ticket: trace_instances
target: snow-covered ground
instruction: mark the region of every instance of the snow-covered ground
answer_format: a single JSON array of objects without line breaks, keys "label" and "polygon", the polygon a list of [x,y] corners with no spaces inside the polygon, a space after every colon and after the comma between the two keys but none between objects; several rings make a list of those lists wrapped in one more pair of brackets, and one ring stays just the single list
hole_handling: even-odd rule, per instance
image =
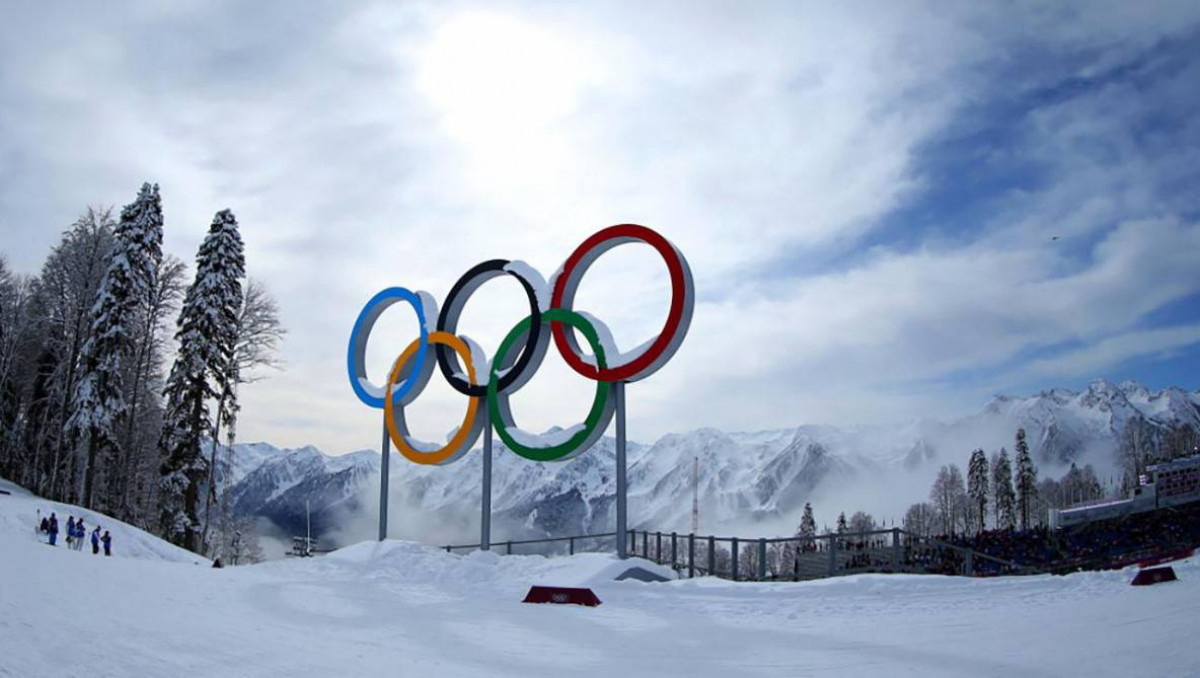
[{"label": "snow-covered ground", "polygon": [[[1136,588],[1129,586],[1132,571],[990,580],[911,576],[864,575],[802,584],[738,584],[706,579],[655,584],[607,581],[615,560],[595,554],[556,559],[480,554],[457,556],[402,541],[358,544],[321,558],[216,570],[136,529],[69,507],[43,501],[20,492],[0,496],[0,676],[522,676],[872,676],[1086,676],[1198,676],[1200,665],[1193,638],[1200,616],[1200,563],[1175,564],[1181,582]],[[99,519],[115,535],[113,559],[41,545],[33,530],[38,508]],[[591,584],[604,603],[597,608],[519,603],[530,584]]]}]

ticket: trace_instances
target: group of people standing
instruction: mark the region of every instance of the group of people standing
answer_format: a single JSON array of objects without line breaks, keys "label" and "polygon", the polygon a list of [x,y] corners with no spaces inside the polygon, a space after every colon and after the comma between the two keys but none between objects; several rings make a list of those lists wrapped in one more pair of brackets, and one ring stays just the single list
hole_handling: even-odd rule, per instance
[{"label": "group of people standing", "polygon": [[[75,520],[73,516],[69,516],[66,528],[66,541],[68,548],[76,551],[81,550],[88,535],[83,519]],[[90,537],[93,554],[98,554],[102,544],[105,556],[111,556],[111,547],[112,537],[106,529],[101,535],[101,527],[97,524],[92,531]],[[39,532],[48,535],[48,545],[55,546],[59,532],[59,526],[56,514],[52,511],[49,517],[42,517],[39,526]]]}]

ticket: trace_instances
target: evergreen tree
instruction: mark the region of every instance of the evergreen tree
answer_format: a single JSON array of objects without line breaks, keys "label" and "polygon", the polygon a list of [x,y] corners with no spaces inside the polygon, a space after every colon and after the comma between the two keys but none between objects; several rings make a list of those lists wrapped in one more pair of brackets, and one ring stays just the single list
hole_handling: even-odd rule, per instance
[{"label": "evergreen tree", "polygon": [[976,449],[972,454],[968,465],[967,484],[967,492],[971,501],[972,511],[977,527],[977,533],[984,531],[987,513],[989,481],[989,465],[985,454],[982,449]]},{"label": "evergreen tree", "polygon": [[1006,449],[1001,447],[1000,453],[994,458],[992,465],[992,494],[994,501],[994,513],[997,529],[1012,530],[1016,525],[1015,493],[1013,488],[1012,469],[1010,459]]},{"label": "evergreen tree", "polygon": [[1037,473],[1026,442],[1026,434],[1024,428],[1019,428],[1016,435],[1016,469],[1015,486],[1017,505],[1017,511],[1022,531],[1033,526],[1032,520],[1037,490]]},{"label": "evergreen tree", "polygon": [[[161,366],[154,349],[160,342],[162,315],[175,302],[160,303],[163,289],[164,262],[162,250],[163,217],[158,185],[143,184],[138,199],[122,211],[121,222],[130,224],[129,228],[141,245],[139,251],[142,256],[137,268],[141,281],[134,299],[136,321],[131,329],[132,351],[126,370],[128,382],[128,410],[121,436],[121,456],[116,460],[114,472],[119,476],[118,482],[111,483],[109,505],[118,510],[118,515],[127,520],[134,518],[136,499],[130,495],[138,460],[151,455],[153,446],[142,439],[138,425],[146,418],[147,411],[158,411],[161,405],[157,394],[148,393],[147,385],[156,378],[161,379]],[[166,270],[183,265],[168,262]]]},{"label": "evergreen tree", "polygon": [[836,528],[836,532],[839,536],[844,535],[848,532],[847,520],[844,512],[840,512],[837,519]]},{"label": "evergreen tree", "polygon": [[803,538],[812,538],[816,536],[817,530],[815,520],[811,503],[806,502],[803,509],[802,516],[796,535]]},{"label": "evergreen tree", "polygon": [[152,284],[152,271],[161,257],[162,219],[158,185],[143,184],[136,200],[122,210],[120,221],[114,231],[114,247],[91,314],[91,334],[83,348],[83,374],[74,392],[73,411],[67,428],[81,441],[84,461],[82,503],[89,508],[107,509],[110,497],[105,491],[97,495],[97,484],[113,482],[111,475],[122,456],[122,423],[127,411],[125,396],[124,371],[134,349],[133,331],[140,300],[146,297]]},{"label": "evergreen tree", "polygon": [[[195,281],[188,291],[179,317],[176,337],[180,347],[166,386],[167,408],[159,447],[163,458],[160,483],[161,529],[167,540],[194,551],[201,551],[201,525],[198,513],[200,493],[206,479],[207,465],[201,447],[204,437],[214,434],[209,402],[227,395],[231,388],[229,362],[233,357],[238,315],[242,302],[241,280],[244,275],[244,253],[236,219],[228,209],[217,213],[198,253]],[[219,410],[218,420],[230,414]]]}]

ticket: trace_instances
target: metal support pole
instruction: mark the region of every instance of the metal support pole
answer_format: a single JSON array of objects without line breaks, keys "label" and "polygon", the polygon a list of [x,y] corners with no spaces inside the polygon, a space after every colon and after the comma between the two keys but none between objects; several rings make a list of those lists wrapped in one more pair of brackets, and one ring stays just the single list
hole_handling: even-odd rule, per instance
[{"label": "metal support pole", "polygon": [[506,553],[507,555],[511,555],[512,551],[512,541],[508,541],[507,543],[506,541]]},{"label": "metal support pole", "polygon": [[575,540],[572,536],[569,540],[569,555],[574,555],[575,551]]},{"label": "metal support pole", "polygon": [[893,572],[900,572],[900,533],[899,528],[892,528],[892,535],[893,542],[892,547],[892,568]]},{"label": "metal support pole", "polygon": [[695,575],[695,534],[691,532],[688,536],[688,562],[689,578],[693,578]]},{"label": "metal support pole", "polygon": [[648,532],[644,530],[643,532],[642,547],[642,556],[644,559],[648,559]]},{"label": "metal support pole", "polygon": [[715,546],[715,537],[711,535],[708,538],[708,552],[707,556],[708,566],[708,572],[710,576],[715,576],[716,567]]},{"label": "metal support pole", "polygon": [[674,568],[678,562],[677,551],[677,535],[674,531],[671,534],[671,560],[672,568]]},{"label": "metal support pole", "polygon": [[731,578],[734,582],[738,580],[739,570],[739,546],[737,537],[733,537],[731,541]]},{"label": "metal support pole", "polygon": [[837,550],[836,535],[831,534],[828,535],[829,543],[829,568],[828,573],[830,577],[834,576],[836,572],[837,560],[836,554]]},{"label": "metal support pole", "polygon": [[489,552],[490,548],[492,469],[492,441],[493,433],[490,421],[490,414],[488,409],[485,405],[483,415],[483,449],[482,472],[481,505],[481,528],[480,549]]},{"label": "metal support pole", "polygon": [[387,537],[387,524],[389,481],[389,463],[390,443],[389,434],[385,419],[383,427],[381,450],[381,476],[379,522],[378,540],[383,542]]},{"label": "metal support pole", "polygon": [[655,562],[661,565],[662,561],[662,532],[656,532],[656,557]]},{"label": "metal support pole", "polygon": [[618,381],[613,384],[613,391],[615,402],[616,434],[616,541],[618,545],[618,557],[623,559],[628,557],[626,533],[627,527],[627,496],[626,473],[626,421],[625,382]]},{"label": "metal support pole", "polygon": [[964,565],[964,576],[972,577],[974,569],[973,564],[973,551],[966,551]]},{"label": "metal support pole", "polygon": [[766,580],[766,542],[765,538],[759,538],[758,543],[758,567],[757,580],[762,581]]}]

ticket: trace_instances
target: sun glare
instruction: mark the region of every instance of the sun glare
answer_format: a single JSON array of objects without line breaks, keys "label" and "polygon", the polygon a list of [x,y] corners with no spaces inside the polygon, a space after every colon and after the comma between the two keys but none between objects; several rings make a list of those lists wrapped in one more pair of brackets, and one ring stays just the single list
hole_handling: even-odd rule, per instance
[{"label": "sun glare", "polygon": [[485,173],[488,181],[507,181],[514,176],[555,172],[567,158],[568,145],[563,123],[576,109],[581,91],[595,77],[595,64],[584,48],[555,31],[520,20],[486,12],[466,12],[450,18],[436,30],[418,60],[417,86],[440,114],[446,133],[461,145],[476,169]]}]

